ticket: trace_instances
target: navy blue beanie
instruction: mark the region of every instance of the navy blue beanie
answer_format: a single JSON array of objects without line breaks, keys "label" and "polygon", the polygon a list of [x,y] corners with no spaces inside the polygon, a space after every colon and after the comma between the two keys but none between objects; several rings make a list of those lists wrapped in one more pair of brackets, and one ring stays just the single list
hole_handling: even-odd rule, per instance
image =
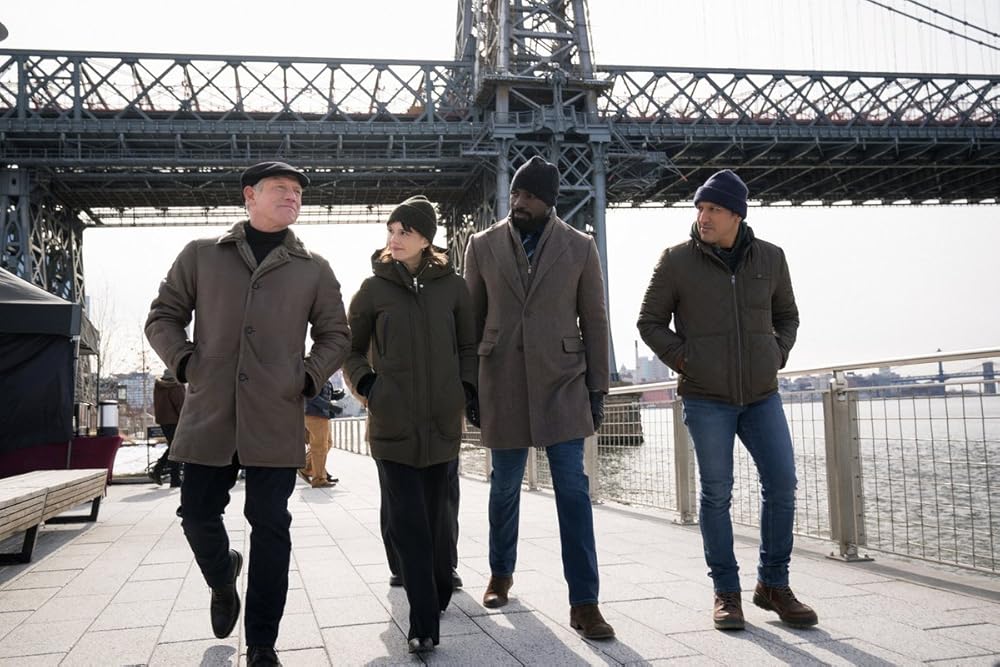
[{"label": "navy blue beanie", "polygon": [[708,201],[723,206],[738,215],[745,220],[747,216],[747,205],[748,189],[745,183],[732,171],[727,169],[716,172],[695,192],[694,202],[696,206],[701,201]]}]

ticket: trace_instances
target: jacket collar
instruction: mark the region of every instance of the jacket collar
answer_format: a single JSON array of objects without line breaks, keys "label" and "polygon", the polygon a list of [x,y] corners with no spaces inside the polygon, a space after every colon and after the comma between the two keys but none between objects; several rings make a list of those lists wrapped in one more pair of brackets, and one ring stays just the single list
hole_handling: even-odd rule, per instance
[{"label": "jacket collar", "polygon": [[[291,228],[289,227],[281,245],[290,254],[298,256],[309,260],[313,256],[305,247],[303,243],[297,238]],[[249,221],[241,221],[234,224],[226,233],[219,237],[216,243],[220,245],[226,243],[246,244],[246,233],[244,225]]]}]

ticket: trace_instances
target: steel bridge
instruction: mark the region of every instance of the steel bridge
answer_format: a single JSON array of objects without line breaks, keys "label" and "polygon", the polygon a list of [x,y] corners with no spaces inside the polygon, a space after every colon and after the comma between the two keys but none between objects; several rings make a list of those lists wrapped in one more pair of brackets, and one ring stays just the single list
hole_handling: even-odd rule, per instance
[{"label": "steel bridge", "polygon": [[377,221],[383,208],[419,191],[438,203],[456,261],[469,235],[505,215],[511,171],[536,153],[559,165],[561,173],[560,215],[578,228],[593,232],[606,267],[605,211],[609,206],[670,205],[689,201],[697,185],[718,168],[737,168],[760,204],[996,203],[1000,193],[1000,76],[872,72],[765,71],[606,65],[593,62],[585,0],[458,0],[454,60],[423,61],[0,50],[0,265],[65,298],[83,300],[82,231],[86,226],[216,224],[241,216],[238,172],[257,160],[282,158],[306,169],[315,184],[305,192],[304,222]]}]

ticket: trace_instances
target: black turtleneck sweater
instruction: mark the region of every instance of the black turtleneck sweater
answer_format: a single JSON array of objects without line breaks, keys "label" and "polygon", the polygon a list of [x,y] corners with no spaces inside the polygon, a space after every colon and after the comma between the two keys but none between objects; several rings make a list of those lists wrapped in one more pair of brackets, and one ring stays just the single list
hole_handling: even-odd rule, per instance
[{"label": "black turtleneck sweater", "polygon": [[282,244],[287,234],[287,228],[276,232],[264,232],[256,229],[247,221],[244,226],[247,241],[256,260],[258,265],[262,263],[265,257],[274,249]]}]

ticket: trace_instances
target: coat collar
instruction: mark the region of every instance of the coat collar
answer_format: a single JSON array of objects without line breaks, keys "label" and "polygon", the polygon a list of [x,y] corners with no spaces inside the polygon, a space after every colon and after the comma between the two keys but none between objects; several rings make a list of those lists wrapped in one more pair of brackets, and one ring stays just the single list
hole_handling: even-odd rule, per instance
[{"label": "coat collar", "polygon": [[[281,246],[290,254],[298,256],[307,259],[311,259],[312,255],[289,227]],[[249,221],[241,221],[234,224],[226,233],[219,237],[216,243],[220,245],[226,243],[246,244],[246,233],[244,225]]]},{"label": "coat collar", "polygon": [[[520,234],[510,221],[509,217],[497,224],[499,233],[488,235],[490,248],[499,261],[500,270],[504,278],[521,301],[525,302],[535,290],[540,280],[566,250],[567,246],[562,237],[563,232],[570,227],[558,217],[554,209],[538,243],[539,255],[538,262],[534,268],[530,286],[526,293],[520,277],[516,255],[521,241]],[[549,241],[554,236],[554,242]]]}]

